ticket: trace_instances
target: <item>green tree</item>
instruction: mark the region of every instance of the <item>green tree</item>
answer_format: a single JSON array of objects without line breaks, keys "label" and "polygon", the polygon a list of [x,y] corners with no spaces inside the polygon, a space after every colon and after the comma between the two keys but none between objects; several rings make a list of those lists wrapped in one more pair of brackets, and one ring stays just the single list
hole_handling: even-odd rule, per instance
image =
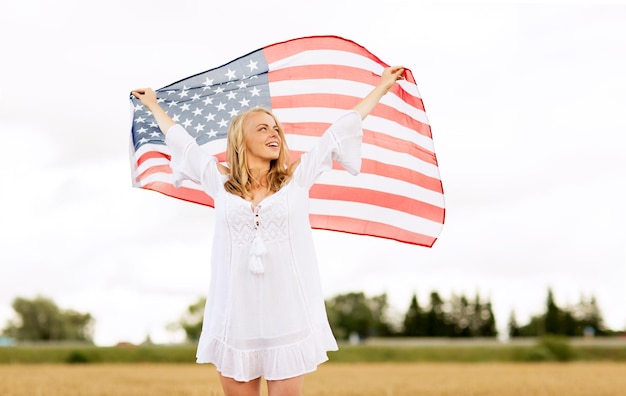
[{"label": "green tree", "polygon": [[475,302],[474,319],[472,322],[472,335],[480,337],[494,337],[498,334],[496,325],[495,316],[493,313],[492,304],[490,300],[485,303],[481,303],[477,294]]},{"label": "green tree", "polygon": [[426,314],[425,319],[426,336],[433,337],[446,337],[450,335],[450,330],[448,324],[446,323],[444,309],[444,302],[436,291],[430,293],[430,299],[429,308]]},{"label": "green tree", "polygon": [[417,295],[413,294],[409,307],[405,315],[403,326],[403,335],[411,337],[420,337],[426,335],[426,327],[425,316],[420,307],[417,299]]},{"label": "green tree", "polygon": [[550,334],[554,335],[571,336],[580,336],[584,335],[585,329],[593,329],[595,335],[606,335],[610,333],[603,324],[603,319],[594,297],[586,301],[583,296],[577,305],[562,309],[558,307],[554,299],[552,290],[548,288],[548,293],[546,301],[546,309],[545,313],[531,317],[529,323],[523,326],[519,327],[519,336],[542,336]]},{"label": "green tree", "polygon": [[511,313],[509,317],[508,326],[508,334],[510,338],[519,337],[520,335],[520,329],[517,321],[516,316],[514,311],[511,311]]},{"label": "green tree", "polygon": [[39,296],[31,300],[19,297],[13,300],[12,306],[18,317],[17,320],[9,322],[3,333],[19,340],[30,341],[78,341],[93,342],[94,318],[88,313],[82,313],[72,310],[62,310],[49,298]]},{"label": "green tree", "polygon": [[374,318],[367,298],[363,292],[352,292],[350,293],[338,295],[327,301],[326,306],[331,327],[336,337],[342,339],[347,339],[353,332],[358,334],[361,339],[367,338],[371,334],[374,327]]},{"label": "green tree", "polygon": [[326,301],[326,310],[333,333],[338,339],[347,339],[352,333],[356,333],[362,339],[372,336],[386,337],[395,335],[394,327],[390,322],[388,315],[388,310],[389,306],[388,302],[387,295],[383,294],[369,298],[362,292],[352,292],[338,295]]},{"label": "green tree", "polygon": [[199,340],[201,334],[204,315],[204,310],[206,303],[206,298],[202,297],[196,302],[187,307],[187,309],[182,316],[180,320],[171,327],[173,329],[183,329],[186,335],[186,339],[190,342],[195,342]]},{"label": "green tree", "polygon": [[469,337],[472,335],[470,326],[474,311],[474,307],[470,305],[467,299],[464,295],[459,296],[453,295],[450,301],[450,309],[446,316],[446,321],[453,331],[449,335],[453,337]]},{"label": "green tree", "polygon": [[388,315],[389,306],[387,294],[384,293],[378,296],[375,296],[369,299],[368,303],[372,314],[373,325],[369,335],[381,337],[387,337],[395,335],[395,333],[390,323]]},{"label": "green tree", "polygon": [[564,334],[563,317],[563,311],[555,304],[553,293],[551,288],[549,288],[546,303],[546,310],[544,324],[544,328],[545,334],[552,334],[556,335],[560,334]]}]

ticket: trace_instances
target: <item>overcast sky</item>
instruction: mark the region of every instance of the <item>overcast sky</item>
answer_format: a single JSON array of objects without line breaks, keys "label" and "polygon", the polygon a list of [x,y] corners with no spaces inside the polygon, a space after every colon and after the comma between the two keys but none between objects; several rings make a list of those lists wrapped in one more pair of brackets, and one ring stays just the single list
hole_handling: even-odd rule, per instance
[{"label": "overcast sky", "polygon": [[626,329],[625,133],[626,129],[626,5],[463,3],[440,5],[411,0],[282,2],[154,1],[18,1],[0,2],[0,34],[2,41],[0,95],[2,150],[0,176],[0,328],[14,315],[10,304],[15,297],[49,296],[62,308],[90,312],[96,317],[95,342],[106,346],[120,341],[141,342],[149,334],[156,343],[178,341],[182,336],[165,328],[208,291],[213,210],[131,187],[128,147],[130,121],[128,95],[130,89],[147,86],[158,88],[270,44],[302,36],[332,34],[358,42],[389,64],[404,64],[414,72],[430,120],[446,198],[446,223],[440,238],[431,249],[386,240],[321,231],[314,232],[326,297],[361,289],[371,296],[387,292],[396,313],[405,311],[414,292],[423,306],[434,289],[447,300],[453,293],[492,299],[499,328],[503,331],[512,309],[521,323],[543,311],[548,287],[552,287],[559,306],[577,303],[581,297],[595,296],[609,328]]}]

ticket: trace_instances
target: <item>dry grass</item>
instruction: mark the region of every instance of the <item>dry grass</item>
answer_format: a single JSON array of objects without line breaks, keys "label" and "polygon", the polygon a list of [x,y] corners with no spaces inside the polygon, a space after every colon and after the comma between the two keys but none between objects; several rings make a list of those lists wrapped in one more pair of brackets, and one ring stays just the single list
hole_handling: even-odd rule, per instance
[{"label": "dry grass", "polygon": [[[465,395],[498,396],[531,395],[535,396],[550,395],[586,396],[621,395],[626,387],[626,363],[595,363],[549,363],[534,364],[496,363],[490,364],[424,363],[414,364],[392,363],[388,364],[370,363],[347,364],[325,363],[316,372],[306,376],[304,396],[338,395],[343,396]],[[165,396],[222,395],[214,367],[208,365],[166,364],[129,365],[125,364],[88,365],[0,365],[0,396],[77,396],[123,396],[140,395]]]}]

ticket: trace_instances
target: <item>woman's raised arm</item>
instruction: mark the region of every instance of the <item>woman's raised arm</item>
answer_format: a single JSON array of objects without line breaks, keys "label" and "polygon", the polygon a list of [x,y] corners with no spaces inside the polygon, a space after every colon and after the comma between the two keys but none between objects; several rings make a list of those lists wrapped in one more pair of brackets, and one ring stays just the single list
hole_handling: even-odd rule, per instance
[{"label": "woman's raised arm", "polygon": [[354,107],[354,110],[358,112],[361,116],[361,119],[365,119],[366,117],[381,99],[389,90],[394,85],[396,81],[404,78],[403,74],[406,69],[402,66],[393,66],[387,68],[384,70],[379,83],[365,98]]},{"label": "woman's raised arm", "polygon": [[168,129],[176,123],[161,107],[158,103],[155,91],[150,88],[140,88],[132,91],[131,94],[141,101],[142,105],[148,109],[154,116],[163,134],[166,134]]}]

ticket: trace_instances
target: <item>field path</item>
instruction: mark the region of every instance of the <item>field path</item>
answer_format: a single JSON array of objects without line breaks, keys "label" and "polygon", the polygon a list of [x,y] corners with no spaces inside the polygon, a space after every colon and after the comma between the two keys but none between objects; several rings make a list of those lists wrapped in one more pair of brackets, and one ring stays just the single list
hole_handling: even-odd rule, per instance
[{"label": "field path", "polygon": [[[626,363],[575,363],[518,363],[471,363],[467,364],[451,363],[324,363],[316,372],[306,376],[304,396],[417,396],[421,395],[438,396],[446,395],[479,396],[553,395],[584,396],[622,395],[626,387]],[[0,365],[0,395],[5,396],[165,396],[197,396],[222,395],[214,367],[207,365],[183,364],[110,364],[58,365]]]}]

